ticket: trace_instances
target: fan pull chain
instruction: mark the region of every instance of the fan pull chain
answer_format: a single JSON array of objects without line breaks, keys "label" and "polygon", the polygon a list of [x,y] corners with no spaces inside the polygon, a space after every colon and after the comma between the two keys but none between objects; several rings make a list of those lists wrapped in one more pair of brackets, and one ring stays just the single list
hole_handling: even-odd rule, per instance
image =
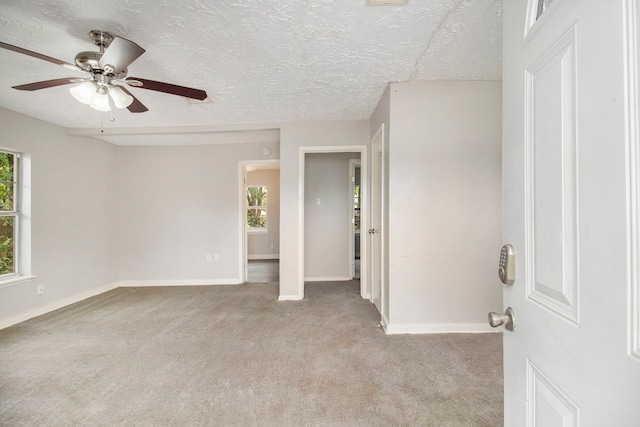
[{"label": "fan pull chain", "polygon": [[112,123],[116,121],[115,120],[113,113],[115,106],[108,91],[107,92],[107,97],[110,109],[109,111],[110,115],[109,121]]}]

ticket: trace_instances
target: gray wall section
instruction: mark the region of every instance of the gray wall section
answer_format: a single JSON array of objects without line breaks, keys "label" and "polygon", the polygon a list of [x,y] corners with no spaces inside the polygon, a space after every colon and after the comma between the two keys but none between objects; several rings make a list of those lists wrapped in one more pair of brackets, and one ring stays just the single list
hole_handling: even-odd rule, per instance
[{"label": "gray wall section", "polygon": [[[240,247],[242,232],[240,225],[240,199],[242,190],[239,181],[239,161],[262,158],[262,143],[184,146],[119,147],[119,173],[120,185],[118,221],[120,281],[132,281],[211,280],[215,282],[240,283]],[[277,146],[273,146],[272,157],[277,155]],[[206,254],[212,254],[212,261],[207,261]],[[215,254],[219,254],[219,261],[215,261]]]},{"label": "gray wall section", "polygon": [[[116,208],[119,202],[116,197],[117,165],[116,147],[108,143],[90,138],[71,137],[60,127],[4,109],[0,109],[0,127],[2,131],[1,148],[17,150],[30,158],[31,170],[30,177],[31,211],[30,216],[31,238],[24,243],[30,246],[32,280],[0,287],[0,324],[14,318],[51,307],[63,301],[89,295],[107,286],[115,286],[118,279],[117,263]],[[44,295],[37,296],[36,287],[40,284],[44,285]]]},{"label": "gray wall section", "polygon": [[502,310],[502,289],[496,276],[496,268],[501,242],[501,81],[430,81],[392,84],[390,97],[389,170],[389,252],[390,323],[400,326],[454,324],[486,325],[486,312]]}]

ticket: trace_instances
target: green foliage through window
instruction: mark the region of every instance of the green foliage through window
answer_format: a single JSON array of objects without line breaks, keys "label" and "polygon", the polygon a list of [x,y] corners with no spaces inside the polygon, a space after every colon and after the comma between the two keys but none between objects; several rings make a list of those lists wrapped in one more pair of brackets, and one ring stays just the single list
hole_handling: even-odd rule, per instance
[{"label": "green foliage through window", "polygon": [[15,265],[15,237],[16,219],[17,213],[15,209],[15,191],[16,187],[15,176],[15,154],[4,152],[0,152],[0,256],[0,275],[11,274],[16,272]]},{"label": "green foliage through window", "polygon": [[250,228],[266,228],[267,224],[267,186],[247,186],[247,226]]}]

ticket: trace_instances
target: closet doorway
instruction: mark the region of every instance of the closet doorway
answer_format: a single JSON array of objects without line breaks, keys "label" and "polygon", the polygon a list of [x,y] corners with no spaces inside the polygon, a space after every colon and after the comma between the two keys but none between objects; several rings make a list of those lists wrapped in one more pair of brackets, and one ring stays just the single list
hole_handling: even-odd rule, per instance
[{"label": "closet doorway", "polygon": [[[299,224],[299,262],[298,291],[300,299],[304,298],[305,280],[314,281],[350,280],[349,267],[344,271],[339,267],[331,270],[327,267],[335,258],[340,265],[350,264],[354,258],[348,252],[347,246],[355,247],[352,219],[353,201],[349,192],[348,169],[349,159],[359,158],[361,166],[362,185],[360,227],[367,230],[368,222],[368,206],[366,182],[368,145],[353,145],[351,146],[322,146],[300,147],[299,156],[299,212],[301,220]],[[332,204],[333,197],[332,186],[326,186],[328,180],[324,177],[307,174],[307,160],[320,158],[331,153],[346,160],[344,181],[340,180],[340,185],[344,184],[347,190],[340,198],[345,207],[344,216],[340,216],[347,226],[339,239],[344,239],[344,245],[328,246],[329,231],[334,231],[342,220],[338,219],[328,224],[322,222],[334,211]],[[360,272],[360,295],[369,300],[371,293],[368,270],[368,239],[364,235],[360,242],[361,265]],[[341,250],[344,248],[344,255],[336,254],[333,249]]]}]

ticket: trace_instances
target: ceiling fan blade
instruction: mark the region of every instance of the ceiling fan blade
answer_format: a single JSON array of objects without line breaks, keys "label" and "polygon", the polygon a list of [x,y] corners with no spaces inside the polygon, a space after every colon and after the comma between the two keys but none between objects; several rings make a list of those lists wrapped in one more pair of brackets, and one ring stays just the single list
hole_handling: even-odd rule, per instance
[{"label": "ceiling fan blade", "polygon": [[32,91],[54,87],[69,84],[76,83],[83,80],[75,78],[59,78],[61,79],[56,79],[44,81],[36,82],[28,84],[13,86],[13,88],[19,90]]},{"label": "ceiling fan blade", "polygon": [[119,37],[115,37],[103,55],[99,62],[99,66],[103,69],[106,65],[110,65],[114,67],[114,74],[118,74],[145,52],[145,50],[132,41]]},{"label": "ceiling fan blade", "polygon": [[127,108],[130,112],[135,113],[140,113],[148,111],[148,108],[141,103],[133,94],[124,87],[123,86],[119,86],[122,90],[133,98],[133,101]]},{"label": "ceiling fan blade", "polygon": [[136,86],[142,88],[161,92],[185,97],[199,100],[203,100],[207,98],[207,93],[203,90],[197,89],[150,80],[135,77],[131,77],[130,80],[135,80],[142,83],[142,86]]},{"label": "ceiling fan blade", "polygon": [[85,72],[86,71],[77,66],[73,64],[51,57],[35,52],[19,47],[2,42],[0,42],[0,47],[9,50],[26,55],[39,59],[43,60],[59,65],[63,66],[66,68],[79,71]]}]

